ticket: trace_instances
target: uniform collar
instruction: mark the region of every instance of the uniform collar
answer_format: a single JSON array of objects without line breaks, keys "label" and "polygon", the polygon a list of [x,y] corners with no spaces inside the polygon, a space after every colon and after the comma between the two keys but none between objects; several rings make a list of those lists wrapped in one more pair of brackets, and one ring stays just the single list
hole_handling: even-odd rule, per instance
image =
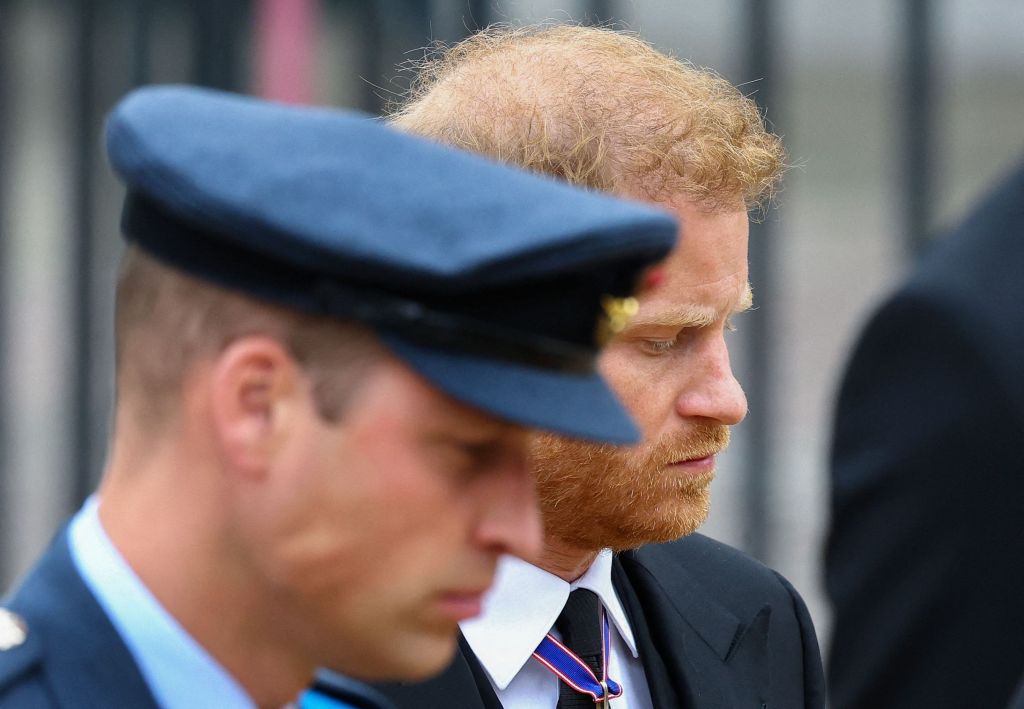
[{"label": "uniform collar", "polygon": [[500,690],[504,690],[529,659],[539,643],[551,629],[564,606],[570,592],[578,588],[587,588],[598,595],[610,619],[634,657],[638,656],[635,640],[623,608],[612,586],[612,552],[606,549],[600,552],[586,573],[574,582],[570,583],[538,567],[512,556],[505,556],[499,562],[494,585],[484,597],[482,615],[460,624],[464,636],[490,678]]},{"label": "uniform collar", "polygon": [[97,498],[90,498],[70,523],[69,544],[74,565],[129,649],[158,703],[168,709],[183,707],[216,706],[225,709],[255,709],[255,705],[236,681],[180,625],[161,605],[130,567],[105,532],[99,519]]}]

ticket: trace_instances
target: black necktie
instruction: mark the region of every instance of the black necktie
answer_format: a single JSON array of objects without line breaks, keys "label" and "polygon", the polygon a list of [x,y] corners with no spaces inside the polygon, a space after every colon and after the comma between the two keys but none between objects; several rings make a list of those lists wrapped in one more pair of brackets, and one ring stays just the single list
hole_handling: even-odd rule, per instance
[{"label": "black necktie", "polygon": [[[562,636],[562,642],[589,666],[599,680],[604,680],[603,669],[600,603],[597,595],[588,589],[579,588],[571,592],[564,608],[554,625]],[[594,709],[595,705],[594,699],[588,695],[576,691],[564,682],[560,682],[557,709]]]}]

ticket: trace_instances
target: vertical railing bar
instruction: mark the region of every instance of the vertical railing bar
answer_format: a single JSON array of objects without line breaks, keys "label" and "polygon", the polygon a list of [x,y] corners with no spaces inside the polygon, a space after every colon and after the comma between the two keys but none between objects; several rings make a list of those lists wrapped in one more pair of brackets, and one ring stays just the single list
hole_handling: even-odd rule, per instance
[{"label": "vertical railing bar", "polygon": [[245,10],[248,5],[240,0],[191,0],[195,52],[194,80],[199,85],[226,90],[238,90],[240,81],[238,62],[238,40],[241,29],[249,24],[244,18]]},{"label": "vertical railing bar", "polygon": [[929,216],[933,202],[935,166],[933,149],[935,128],[934,53],[934,19],[933,6],[929,0],[907,0],[904,6],[904,16],[902,86],[900,93],[902,119],[900,127],[903,162],[902,170],[903,226],[907,254],[912,259],[919,257],[928,246]]},{"label": "vertical railing bar", "polygon": [[595,25],[604,25],[615,22],[613,15],[614,10],[613,6],[614,4],[613,0],[589,0],[587,4],[587,12],[585,20],[588,24]]},{"label": "vertical railing bar", "polygon": [[8,409],[10,400],[7,389],[8,375],[7,343],[10,336],[7,295],[7,272],[10,250],[9,240],[6,232],[7,182],[7,159],[8,121],[6,107],[10,105],[8,73],[9,59],[7,49],[10,45],[10,27],[12,23],[9,14],[13,12],[8,0],[0,0],[0,498],[6,502],[0,506],[0,594],[7,585],[11,542],[9,524],[6,514],[10,507],[9,495],[10,487],[8,449]]},{"label": "vertical railing bar", "polygon": [[94,58],[97,12],[95,0],[76,0],[74,61],[77,78],[75,84],[73,134],[74,139],[73,200],[71,291],[71,327],[74,357],[72,363],[73,410],[71,455],[73,475],[71,509],[77,508],[92,490],[94,477],[94,413],[92,408],[94,350],[93,341],[93,276],[95,272],[93,167],[95,155],[94,140],[96,83]]},{"label": "vertical railing bar", "polygon": [[382,63],[380,55],[384,42],[383,14],[377,0],[361,3],[359,14],[360,25],[364,34],[360,52],[360,74],[361,78],[360,109],[378,116],[383,109],[385,101],[379,93],[377,86],[381,75]]},{"label": "vertical railing bar", "polygon": [[493,20],[493,16],[492,7],[498,0],[466,0],[466,5],[468,9],[468,15],[465,19],[463,30],[467,36],[480,29],[486,28]]},{"label": "vertical railing bar", "polygon": [[152,39],[152,17],[154,8],[151,0],[132,0],[131,6],[133,10],[132,37],[131,51],[132,55],[132,64],[131,85],[135,87],[148,83],[150,75],[150,59]]},{"label": "vertical railing bar", "polygon": [[[748,376],[744,383],[751,413],[745,424],[748,441],[744,475],[745,490],[744,501],[745,510],[743,536],[744,548],[755,557],[766,561],[772,550],[772,531],[768,505],[771,486],[773,458],[770,394],[772,390],[772,328],[768,317],[769,308],[753,310],[743,321],[748,335]],[[762,111],[775,107],[777,72],[775,52],[775,3],[771,0],[747,0],[744,43],[747,48],[743,75],[756,80],[753,97]],[[771,257],[773,224],[769,214],[751,225],[750,246],[750,281],[759,302],[777,304]]]}]

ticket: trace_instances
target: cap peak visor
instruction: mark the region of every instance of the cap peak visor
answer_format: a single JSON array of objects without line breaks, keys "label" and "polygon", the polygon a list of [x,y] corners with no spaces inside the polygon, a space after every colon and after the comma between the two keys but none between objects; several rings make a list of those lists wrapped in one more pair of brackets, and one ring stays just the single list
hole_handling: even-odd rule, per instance
[{"label": "cap peak visor", "polygon": [[571,373],[534,368],[520,363],[438,350],[408,341],[391,333],[381,333],[381,339],[407,365],[449,396],[507,421],[567,436],[603,443],[626,445],[638,443],[642,436],[624,407],[597,372]]}]

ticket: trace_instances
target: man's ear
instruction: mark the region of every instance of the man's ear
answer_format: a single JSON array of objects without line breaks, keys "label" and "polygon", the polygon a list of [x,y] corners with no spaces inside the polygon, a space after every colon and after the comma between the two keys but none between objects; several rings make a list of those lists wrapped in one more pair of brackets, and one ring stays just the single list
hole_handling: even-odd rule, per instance
[{"label": "man's ear", "polygon": [[262,477],[287,437],[289,429],[294,423],[302,397],[307,395],[301,371],[294,359],[277,340],[264,336],[247,336],[234,341],[219,355],[214,363],[210,383],[211,406],[217,440],[229,468],[245,476]]}]

